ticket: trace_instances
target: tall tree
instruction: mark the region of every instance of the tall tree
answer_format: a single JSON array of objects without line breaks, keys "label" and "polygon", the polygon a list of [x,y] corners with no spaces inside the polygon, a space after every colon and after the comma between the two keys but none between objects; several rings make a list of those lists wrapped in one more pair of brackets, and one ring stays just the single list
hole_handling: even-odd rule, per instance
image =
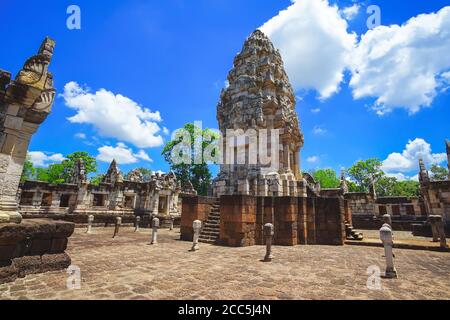
[{"label": "tall tree", "polygon": [[340,184],[340,180],[337,176],[335,171],[332,169],[318,169],[316,170],[312,170],[310,173],[314,178],[317,182],[319,182],[322,188],[338,188]]},{"label": "tall tree", "polygon": [[430,169],[431,173],[431,179],[434,181],[447,180],[448,178],[448,169],[444,167],[440,166],[436,164],[433,164]]},{"label": "tall tree", "polygon": [[351,178],[358,186],[359,192],[369,192],[371,187],[372,183],[376,183],[379,179],[385,176],[384,172],[381,169],[382,163],[379,159],[375,158],[370,158],[372,159],[358,161],[347,171]]},{"label": "tall tree", "polygon": [[171,168],[184,187],[190,180],[199,195],[207,195],[208,188],[211,182],[211,173],[208,164],[208,159],[204,159],[203,155],[206,149],[214,145],[219,139],[218,135],[213,131],[207,128],[203,130],[194,124],[188,123],[180,130],[176,132],[173,139],[167,142],[162,152],[165,159],[170,165]]},{"label": "tall tree", "polygon": [[85,170],[86,175],[97,172],[97,162],[95,158],[91,156],[85,151],[78,151],[71,154],[67,155],[65,160],[61,161],[64,168],[63,178],[65,182],[69,182],[70,175],[73,171],[78,160],[82,160],[84,162]]},{"label": "tall tree", "polygon": [[21,178],[22,183],[23,182],[27,180],[31,180],[35,178],[36,170],[28,155],[27,156],[24,163],[23,170]]}]

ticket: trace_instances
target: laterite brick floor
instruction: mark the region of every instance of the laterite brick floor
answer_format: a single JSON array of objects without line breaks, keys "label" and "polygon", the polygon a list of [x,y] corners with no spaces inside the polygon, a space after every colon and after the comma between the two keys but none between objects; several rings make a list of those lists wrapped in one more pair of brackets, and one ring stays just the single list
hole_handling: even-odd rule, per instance
[{"label": "laterite brick floor", "polygon": [[159,230],[159,245],[149,245],[150,229],[135,233],[131,227],[124,227],[117,238],[112,239],[113,228],[95,228],[93,235],[84,234],[85,229],[77,229],[70,239],[68,251],[73,263],[81,269],[81,289],[67,289],[66,284],[68,273],[62,271],[28,276],[13,283],[0,285],[0,299],[233,299],[443,299],[450,299],[450,253],[409,250],[395,250],[398,279],[381,279],[381,290],[371,290],[367,288],[368,277],[367,270],[369,266],[378,266],[384,271],[383,248],[351,246],[336,247],[320,246],[274,247],[273,252],[275,257],[272,263],[261,262],[265,252],[264,246],[232,248],[200,244],[200,252],[189,252],[192,243],[179,241],[179,230],[170,231],[166,229]]}]

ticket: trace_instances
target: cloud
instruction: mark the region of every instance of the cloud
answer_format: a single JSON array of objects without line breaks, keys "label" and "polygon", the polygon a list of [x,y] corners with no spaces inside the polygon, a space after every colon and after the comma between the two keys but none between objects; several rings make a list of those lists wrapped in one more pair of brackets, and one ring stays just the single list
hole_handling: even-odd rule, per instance
[{"label": "cloud", "polygon": [[316,135],[323,135],[327,133],[327,129],[322,126],[318,126],[316,125],[313,129],[313,133]]},{"label": "cloud", "polygon": [[59,153],[55,154],[47,153],[49,152],[36,151],[32,151],[27,154],[35,167],[46,167],[52,164],[61,162],[65,159],[63,155]]},{"label": "cloud", "polygon": [[76,138],[81,139],[85,139],[87,138],[86,134],[82,133],[76,133],[75,136]]},{"label": "cloud", "polygon": [[392,175],[414,171],[418,171],[418,162],[421,157],[427,165],[434,164],[438,164],[444,162],[447,158],[446,153],[432,153],[431,145],[421,138],[417,138],[414,140],[409,140],[409,141],[402,153],[395,152],[390,154],[383,162],[382,169],[386,172]]},{"label": "cloud", "polygon": [[317,156],[311,156],[307,158],[306,161],[310,163],[317,163],[319,161],[319,157]]},{"label": "cloud", "polygon": [[159,133],[161,129],[157,123],[162,121],[159,111],[153,112],[146,108],[144,108],[132,100],[122,95],[113,93],[104,89],[101,89],[94,93],[90,93],[89,89],[80,87],[78,83],[74,82],[70,82],[65,85],[62,96],[67,107],[76,110],[77,114],[67,119],[73,123],[84,123],[91,124],[96,127],[100,134],[107,137],[112,137],[122,141],[128,142],[140,148],[148,148],[161,146],[163,143],[163,138]]},{"label": "cloud", "polygon": [[352,6],[346,7],[345,8],[341,10],[342,14],[346,20],[351,20],[355,17],[356,17],[359,12],[360,8],[360,5],[358,4],[353,4]]},{"label": "cloud", "polygon": [[355,99],[370,97],[377,98],[373,108],[380,116],[398,108],[406,109],[411,115],[417,112],[422,108],[430,106],[446,78],[450,69],[450,7],[445,7],[436,13],[422,14],[412,18],[402,25],[380,26],[369,31],[362,36],[357,48],[353,52],[350,66],[352,74],[350,84]]},{"label": "cloud", "polygon": [[320,113],[321,109],[319,108],[315,108],[310,110],[312,111],[310,112],[315,113]]},{"label": "cloud", "polygon": [[163,133],[166,135],[170,135],[170,132],[168,128],[164,127],[163,128]]},{"label": "cloud", "polygon": [[130,164],[135,163],[141,160],[152,162],[152,160],[144,150],[140,150],[135,154],[132,149],[128,147],[123,143],[117,143],[116,147],[108,146],[103,146],[98,149],[99,154],[97,155],[96,159],[103,162],[110,163],[114,158],[118,164]]},{"label": "cloud", "polygon": [[314,89],[318,91],[322,98],[327,98],[339,91],[339,84],[343,81],[344,71],[349,62],[350,54],[356,43],[356,35],[347,31],[348,26],[347,22],[342,16],[337,6],[329,4],[329,0],[293,0],[291,6],[284,10],[264,24],[260,29],[269,36],[275,46],[279,49],[284,61],[287,72],[291,82],[295,89]]}]

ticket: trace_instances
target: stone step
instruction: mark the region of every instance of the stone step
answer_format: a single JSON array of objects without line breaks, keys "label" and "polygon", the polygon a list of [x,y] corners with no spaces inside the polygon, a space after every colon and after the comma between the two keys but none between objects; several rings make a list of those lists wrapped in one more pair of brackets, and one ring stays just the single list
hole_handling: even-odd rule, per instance
[{"label": "stone step", "polygon": [[219,228],[212,228],[208,227],[210,228],[204,228],[201,232],[200,234],[212,233],[216,234],[221,232],[220,231]]},{"label": "stone step", "polygon": [[218,241],[217,240],[211,239],[199,239],[199,242],[204,243],[210,244],[214,244]]}]

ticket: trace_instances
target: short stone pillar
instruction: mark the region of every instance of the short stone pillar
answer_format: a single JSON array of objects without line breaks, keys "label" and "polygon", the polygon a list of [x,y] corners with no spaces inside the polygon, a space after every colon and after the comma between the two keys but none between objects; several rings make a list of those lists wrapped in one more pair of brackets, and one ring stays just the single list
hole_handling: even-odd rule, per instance
[{"label": "short stone pillar", "polygon": [[172,216],[170,216],[169,221],[169,229],[171,232],[174,228],[174,217]]},{"label": "short stone pillar", "polygon": [[392,230],[392,219],[391,215],[387,214],[383,215],[382,219],[384,224],[388,224],[391,228]]},{"label": "short stone pillar", "polygon": [[443,216],[437,215],[431,215],[428,219],[431,225],[433,237],[433,242],[437,242],[440,241],[440,247],[442,248],[446,248],[448,247],[446,242],[445,227],[442,217]]},{"label": "short stone pillar", "polygon": [[88,224],[86,233],[89,234],[93,233],[92,232],[92,224],[94,220],[94,216],[93,215],[89,215],[88,218]]},{"label": "short stone pillar", "polygon": [[263,229],[265,241],[266,241],[266,254],[263,261],[266,262],[271,262],[273,258],[272,251],[272,244],[274,232],[274,228],[273,224],[267,223],[269,224],[265,224]]},{"label": "short stone pillar", "polygon": [[199,245],[198,245],[200,233],[202,226],[202,222],[199,220],[195,220],[193,223],[193,232],[194,230],[193,239],[193,245],[191,249],[191,251],[195,251],[199,250]]},{"label": "short stone pillar", "polygon": [[141,218],[140,216],[136,216],[135,221],[135,232],[139,232],[140,230],[140,224]]},{"label": "short stone pillar", "polygon": [[385,277],[388,278],[397,278],[397,272],[394,265],[393,246],[393,237],[392,230],[388,224],[384,224],[382,228],[380,230],[380,240],[382,241],[384,248],[385,252],[386,264],[386,268]]},{"label": "short stone pillar", "polygon": [[157,244],[157,234],[160,223],[160,220],[156,217],[155,216],[152,220],[152,237],[151,244]]},{"label": "short stone pillar", "polygon": [[121,217],[117,217],[116,220],[115,224],[115,228],[113,238],[114,238],[118,235],[119,231],[119,229],[122,223],[122,219]]}]

